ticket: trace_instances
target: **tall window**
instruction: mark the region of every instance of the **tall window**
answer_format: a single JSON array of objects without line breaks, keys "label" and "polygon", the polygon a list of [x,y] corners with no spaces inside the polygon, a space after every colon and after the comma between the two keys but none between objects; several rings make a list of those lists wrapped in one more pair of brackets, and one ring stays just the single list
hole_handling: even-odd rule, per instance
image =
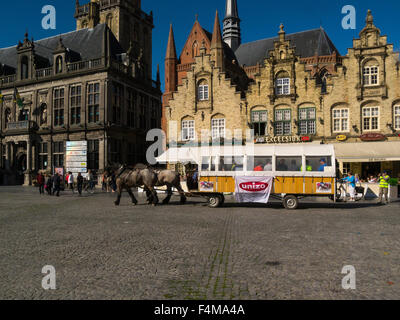
[{"label": "tall window", "polygon": [[135,128],[135,108],[136,104],[137,96],[136,92],[134,90],[128,89],[127,94],[127,126],[131,128]]},{"label": "tall window", "polygon": [[333,131],[337,133],[340,132],[348,132],[349,130],[349,109],[345,108],[346,109],[334,109],[333,112]]},{"label": "tall window", "polygon": [[28,57],[24,56],[23,56],[21,60],[21,79],[23,80],[28,78]]},{"label": "tall window", "polygon": [[145,94],[140,94],[140,99],[139,118],[140,129],[146,130],[147,126],[146,110],[148,109],[149,100],[148,96],[144,95]]},{"label": "tall window", "polygon": [[99,83],[93,83],[88,85],[88,122],[91,123],[95,123],[100,121],[99,107],[100,97],[100,87]]},{"label": "tall window", "polygon": [[76,125],[81,123],[81,93],[82,88],[81,85],[75,85],[70,87],[70,110],[71,114],[70,119],[71,125]]},{"label": "tall window", "polygon": [[377,66],[365,66],[363,69],[363,77],[364,85],[369,86],[378,85],[379,83],[379,67]]},{"label": "tall window", "polygon": [[64,142],[53,142],[53,167],[56,168],[63,168],[64,166]]},{"label": "tall window", "polygon": [[201,101],[207,101],[209,98],[209,89],[208,82],[204,80],[203,80],[199,83],[198,88],[198,100]]},{"label": "tall window", "polygon": [[54,115],[54,126],[60,126],[64,125],[64,88],[59,88],[61,89],[54,89],[53,101]]},{"label": "tall window", "polygon": [[284,71],[282,72],[281,72],[277,75],[276,80],[275,86],[276,88],[276,95],[289,95],[290,93],[290,78],[288,73]]},{"label": "tall window", "polygon": [[124,88],[121,84],[114,83],[113,86],[113,99],[112,103],[113,103],[112,107],[113,115],[113,121],[116,125],[121,123],[121,111],[124,99]]},{"label": "tall window", "polygon": [[93,170],[98,170],[99,168],[99,140],[88,140],[88,169]]},{"label": "tall window", "polygon": [[121,142],[120,140],[112,139],[109,142],[109,161],[114,164],[120,164],[121,162]]},{"label": "tall window", "polygon": [[38,155],[39,153],[39,169],[42,170],[46,170],[48,167],[48,144],[46,143],[40,143],[39,146]]},{"label": "tall window", "polygon": [[255,137],[256,136],[264,136],[268,134],[267,130],[268,116],[267,111],[253,111],[251,114],[251,120],[254,130]]},{"label": "tall window", "polygon": [[304,135],[309,134],[313,135],[316,134],[316,109],[312,107],[313,108],[300,108],[299,111],[299,134]]},{"label": "tall window", "polygon": [[362,111],[363,121],[363,130],[366,131],[379,130],[379,107],[364,107]]},{"label": "tall window", "polygon": [[128,164],[132,165],[136,163],[136,144],[130,143],[129,142],[128,147]]},{"label": "tall window", "polygon": [[4,116],[5,114],[5,125],[7,125],[10,121],[11,123],[11,111],[8,107],[5,111]]},{"label": "tall window", "polygon": [[285,110],[276,110],[275,113],[275,135],[280,136],[287,135],[291,135],[292,131],[291,126],[291,110],[287,109],[283,109]]},{"label": "tall window", "polygon": [[226,122],[225,119],[213,119],[212,122],[212,138],[215,139],[221,138],[225,138],[225,126]]},{"label": "tall window", "polygon": [[55,68],[56,70],[56,74],[61,73],[62,73],[62,68],[63,70],[62,65],[63,63],[62,56],[58,56],[56,59],[56,64]]},{"label": "tall window", "polygon": [[396,130],[400,130],[400,106],[395,106],[394,109],[394,127]]},{"label": "tall window", "polygon": [[182,121],[182,141],[190,141],[195,140],[195,121],[193,120],[184,120],[186,121]]},{"label": "tall window", "polygon": [[20,109],[19,117],[19,121],[28,121],[29,119],[29,110],[27,109],[22,109],[21,111]]},{"label": "tall window", "polygon": [[5,144],[3,145],[1,145],[2,151],[2,156],[1,161],[2,159],[1,168],[5,168],[6,163],[6,159],[7,155],[6,156],[7,151],[6,153],[7,149]]}]

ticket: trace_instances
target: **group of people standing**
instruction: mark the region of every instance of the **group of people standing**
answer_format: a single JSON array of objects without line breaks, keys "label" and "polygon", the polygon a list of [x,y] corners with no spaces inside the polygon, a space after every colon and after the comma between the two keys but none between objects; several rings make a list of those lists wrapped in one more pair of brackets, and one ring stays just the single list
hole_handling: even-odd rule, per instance
[{"label": "group of people standing", "polygon": [[[384,204],[384,200],[386,205],[389,203],[389,183],[390,177],[386,171],[382,172],[384,173],[378,175],[377,181],[379,184],[379,204]],[[351,201],[355,201],[356,195],[356,184],[361,182],[358,176],[359,175],[352,175],[354,174],[350,172],[346,175],[348,176],[343,179],[343,181],[347,183],[348,187],[348,189]]]},{"label": "group of people standing", "polygon": [[[53,175],[45,175],[41,172],[39,172],[36,178],[39,189],[40,194],[45,194],[46,191],[49,196],[58,196],[59,198],[63,179],[63,176],[57,172]],[[72,192],[73,194],[75,191],[75,180],[74,176],[72,172],[68,172],[65,178],[65,183]],[[82,195],[83,188],[85,183],[85,180],[81,173],[78,173],[76,180],[76,188],[79,195]],[[93,191],[95,186],[94,175],[89,169],[87,177],[87,191]]]}]

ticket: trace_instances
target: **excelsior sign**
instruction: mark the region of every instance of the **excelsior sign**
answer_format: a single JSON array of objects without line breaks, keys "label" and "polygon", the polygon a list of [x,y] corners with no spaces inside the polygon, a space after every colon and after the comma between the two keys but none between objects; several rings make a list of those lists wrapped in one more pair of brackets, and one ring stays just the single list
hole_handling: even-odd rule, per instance
[{"label": "excelsior sign", "polygon": [[312,138],[309,136],[278,136],[274,137],[259,137],[255,139],[255,143],[266,143],[270,144],[289,143],[311,142]]}]

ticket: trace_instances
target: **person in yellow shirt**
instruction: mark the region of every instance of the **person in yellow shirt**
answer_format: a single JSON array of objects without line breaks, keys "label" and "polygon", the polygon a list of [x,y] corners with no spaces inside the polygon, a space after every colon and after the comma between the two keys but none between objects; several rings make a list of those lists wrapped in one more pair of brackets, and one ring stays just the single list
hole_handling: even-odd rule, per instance
[{"label": "person in yellow shirt", "polygon": [[379,175],[378,180],[380,187],[379,200],[379,204],[383,204],[383,197],[385,197],[386,204],[390,203],[389,202],[389,183],[390,177],[387,173],[386,171],[381,175]]}]

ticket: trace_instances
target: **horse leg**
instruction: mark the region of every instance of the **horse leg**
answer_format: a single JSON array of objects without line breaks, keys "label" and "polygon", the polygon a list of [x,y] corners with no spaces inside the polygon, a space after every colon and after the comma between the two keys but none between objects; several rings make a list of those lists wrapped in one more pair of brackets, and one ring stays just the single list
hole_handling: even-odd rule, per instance
[{"label": "horse leg", "polygon": [[136,205],[138,204],[138,202],[133,193],[131,189],[130,188],[126,189],[128,190],[128,193],[131,198],[133,204]]},{"label": "horse leg", "polygon": [[150,188],[149,189],[152,195],[152,202],[153,206],[156,206],[159,202],[158,196],[156,190],[152,187]]},{"label": "horse leg", "polygon": [[187,198],[184,191],[181,186],[179,182],[175,187],[178,191],[180,195],[181,199],[180,202],[181,204],[185,204],[187,200]]},{"label": "horse leg", "polygon": [[117,200],[114,202],[116,206],[119,206],[120,204],[121,199],[122,195],[122,190],[121,186],[118,186],[117,189],[118,197],[117,195]]},{"label": "horse leg", "polygon": [[164,205],[168,205],[170,201],[173,194],[172,190],[172,186],[171,185],[167,185],[167,197],[164,199],[163,203]]},{"label": "horse leg", "polygon": [[153,197],[151,191],[146,187],[144,187],[144,191],[146,192],[147,203],[150,204],[152,204],[153,200]]}]

